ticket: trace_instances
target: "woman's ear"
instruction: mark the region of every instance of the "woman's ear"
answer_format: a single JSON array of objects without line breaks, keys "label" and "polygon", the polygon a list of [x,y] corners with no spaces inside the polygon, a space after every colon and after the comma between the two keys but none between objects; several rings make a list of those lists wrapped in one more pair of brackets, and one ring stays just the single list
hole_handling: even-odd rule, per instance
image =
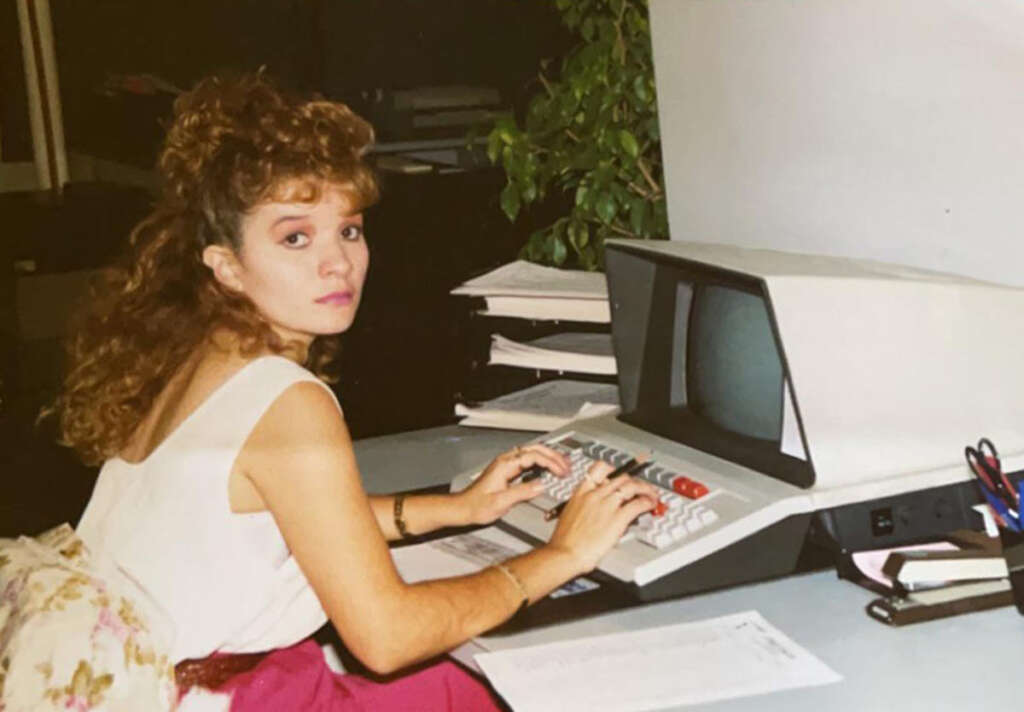
[{"label": "woman's ear", "polygon": [[240,277],[241,266],[234,252],[226,247],[218,245],[211,245],[203,249],[202,258],[205,265],[210,268],[219,283],[232,290],[242,292],[243,286]]}]

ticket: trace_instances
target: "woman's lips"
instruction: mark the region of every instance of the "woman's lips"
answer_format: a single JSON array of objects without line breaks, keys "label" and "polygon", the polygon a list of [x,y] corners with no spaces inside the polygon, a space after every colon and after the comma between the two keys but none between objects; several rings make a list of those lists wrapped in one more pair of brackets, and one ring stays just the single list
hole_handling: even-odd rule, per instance
[{"label": "woman's lips", "polygon": [[317,303],[338,306],[348,305],[352,303],[353,299],[353,293],[349,291],[331,293],[315,300]]}]

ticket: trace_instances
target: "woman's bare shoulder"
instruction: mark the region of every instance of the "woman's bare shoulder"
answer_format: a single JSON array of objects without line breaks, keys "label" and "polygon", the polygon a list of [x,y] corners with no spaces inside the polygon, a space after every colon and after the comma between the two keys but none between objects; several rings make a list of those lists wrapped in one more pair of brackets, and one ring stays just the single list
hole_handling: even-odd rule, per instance
[{"label": "woman's bare shoulder", "polygon": [[334,460],[341,454],[350,455],[352,447],[350,435],[336,401],[332,395],[323,385],[314,382],[304,381],[290,385],[278,396],[257,423],[239,454],[238,463],[250,477],[285,466],[290,469],[315,467],[327,461]]}]

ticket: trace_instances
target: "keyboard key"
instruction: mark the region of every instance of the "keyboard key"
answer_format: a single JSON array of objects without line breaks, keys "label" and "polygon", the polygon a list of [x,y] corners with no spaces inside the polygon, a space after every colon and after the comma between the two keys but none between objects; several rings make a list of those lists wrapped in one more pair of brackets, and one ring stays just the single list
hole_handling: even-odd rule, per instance
[{"label": "keyboard key", "polygon": [[579,451],[585,444],[570,437],[566,437],[556,444],[564,448],[568,451]]},{"label": "keyboard key", "polygon": [[654,535],[653,542],[652,542],[656,548],[664,548],[674,543],[671,534],[667,532],[660,532]]},{"label": "keyboard key", "polygon": [[686,477],[680,476],[673,480],[671,484],[672,489],[681,495],[690,499],[698,499],[706,495],[709,491],[706,485]]},{"label": "keyboard key", "polygon": [[627,474],[634,477],[638,477],[646,479],[646,470],[650,467],[650,463],[646,462],[637,462],[629,468],[626,473]]},{"label": "keyboard key", "polygon": [[702,483],[691,480],[692,484],[691,487],[692,499],[698,499],[709,493],[709,488]]},{"label": "keyboard key", "polygon": [[644,513],[638,517],[634,526],[641,531],[646,531],[652,529],[654,526],[654,519],[650,513]]},{"label": "keyboard key", "polygon": [[629,454],[619,451],[615,451],[611,453],[610,458],[606,455],[605,459],[617,466],[622,466],[632,459]]},{"label": "keyboard key", "polygon": [[673,492],[668,492],[663,495],[662,500],[670,510],[679,510],[683,507],[686,500],[679,495]]}]

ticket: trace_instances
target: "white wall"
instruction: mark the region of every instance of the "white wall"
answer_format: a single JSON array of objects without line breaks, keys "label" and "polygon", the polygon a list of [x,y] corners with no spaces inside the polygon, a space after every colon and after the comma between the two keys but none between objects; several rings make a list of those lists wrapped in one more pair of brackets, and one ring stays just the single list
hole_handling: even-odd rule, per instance
[{"label": "white wall", "polygon": [[872,258],[1024,285],[1024,0],[651,0],[652,33],[672,238]]}]

